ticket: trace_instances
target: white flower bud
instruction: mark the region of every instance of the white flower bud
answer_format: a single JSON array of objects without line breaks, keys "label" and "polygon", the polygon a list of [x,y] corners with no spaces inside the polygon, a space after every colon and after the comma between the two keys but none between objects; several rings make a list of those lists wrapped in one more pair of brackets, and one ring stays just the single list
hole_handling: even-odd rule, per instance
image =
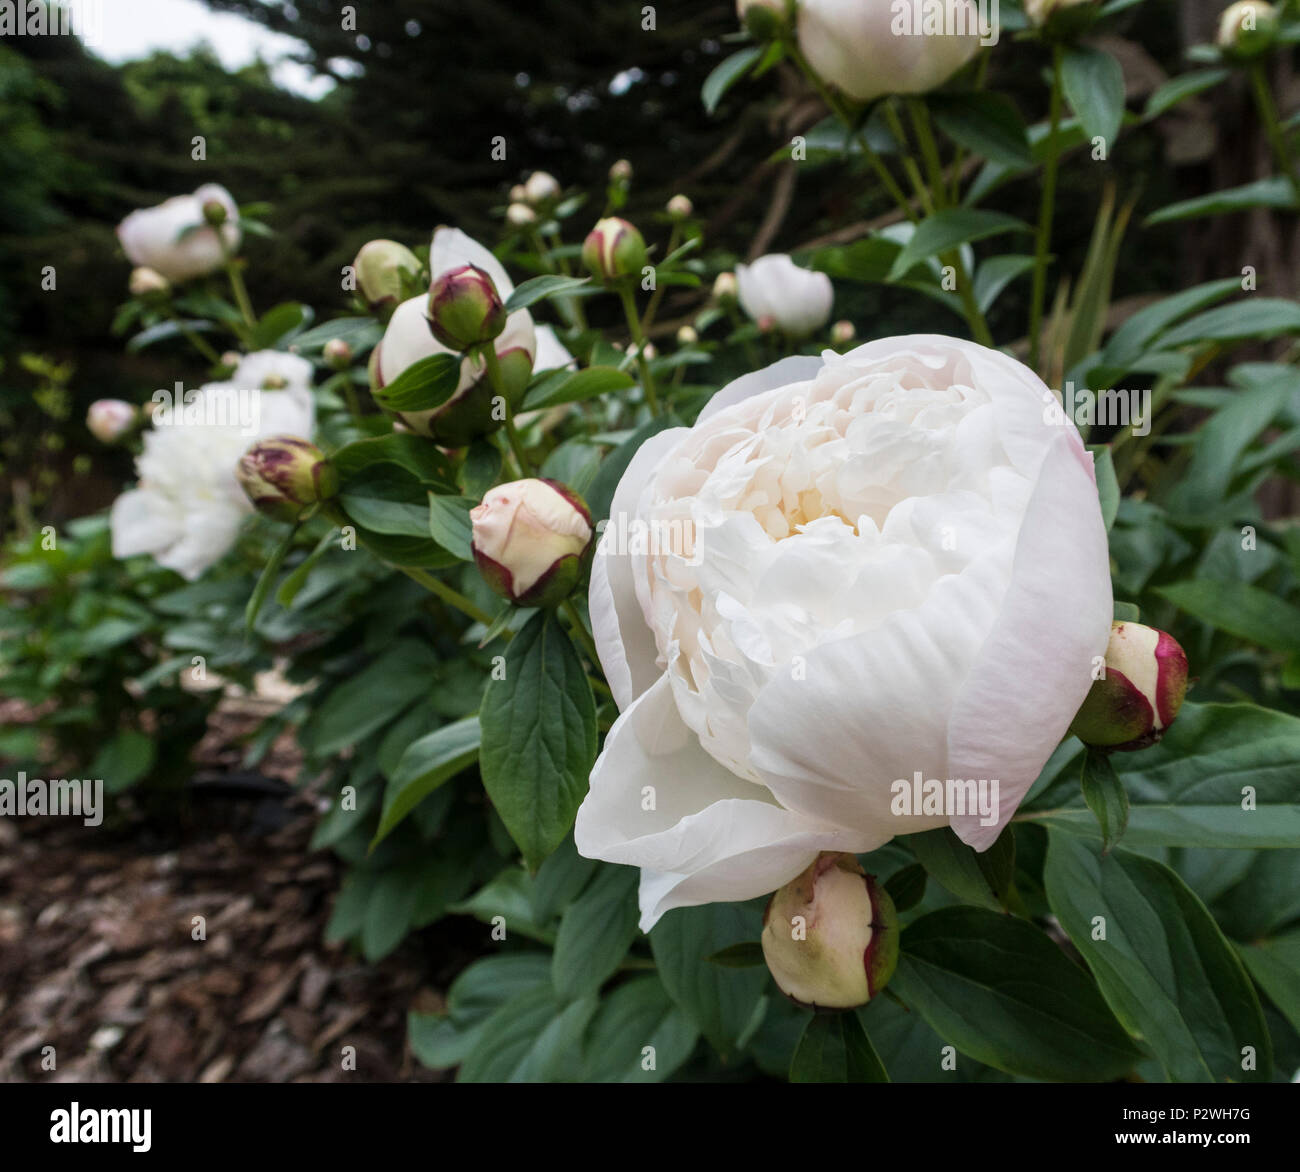
[{"label": "white flower bud", "polygon": [[533,208],[522,202],[509,204],[506,214],[506,222],[513,227],[527,227],[537,223],[537,215]]},{"label": "white flower bud", "polygon": [[130,294],[135,297],[141,298],[164,294],[170,290],[170,282],[154,269],[142,266],[133,269],[130,275],[128,285]]},{"label": "white flower bud", "polygon": [[525,195],[525,202],[535,207],[549,204],[559,197],[561,190],[560,184],[553,176],[544,171],[537,171],[530,176],[524,185]]},{"label": "white flower bud", "polygon": [[86,419],[86,427],[96,439],[105,444],[112,444],[128,433],[134,427],[138,417],[137,407],[122,400],[114,399],[101,399],[92,403],[88,409]]},{"label": "white flower bud", "polygon": [[852,322],[847,320],[840,320],[833,325],[831,331],[831,338],[834,345],[841,346],[850,342],[856,337],[856,331]]},{"label": "white flower bud", "polygon": [[1224,50],[1237,56],[1246,57],[1258,55],[1271,45],[1277,30],[1278,19],[1275,7],[1264,0],[1238,0],[1221,13],[1216,42]]},{"label": "white flower bud", "polygon": [[727,305],[735,302],[738,296],[738,283],[735,274],[730,271],[719,273],[715,279],[712,291],[712,299],[720,305]]},{"label": "white flower bud", "polygon": [[686,325],[679,328],[676,335],[676,340],[679,347],[686,348],[692,347],[698,344],[699,340],[698,332],[692,326]]},{"label": "white flower bud", "polygon": [[666,206],[667,213],[673,220],[681,221],[689,218],[693,215],[694,209],[692,201],[685,194],[677,194],[670,199]]}]

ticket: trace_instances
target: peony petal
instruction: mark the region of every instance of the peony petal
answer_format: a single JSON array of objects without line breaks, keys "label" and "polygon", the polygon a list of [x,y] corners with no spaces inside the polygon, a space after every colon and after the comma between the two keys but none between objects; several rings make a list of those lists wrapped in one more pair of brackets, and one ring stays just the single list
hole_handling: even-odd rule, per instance
[{"label": "peony petal", "polygon": [[145,488],[137,488],[123,493],[114,501],[110,514],[112,554],[116,558],[124,558],[143,553],[151,553],[164,549],[179,539],[184,531],[175,504],[163,495]]},{"label": "peony petal", "polygon": [[506,270],[500,261],[492,252],[459,229],[448,227],[439,227],[434,231],[430,251],[430,269],[433,280],[451,268],[471,264],[489,273],[503,301],[513,292],[514,286]]},{"label": "peony petal", "polygon": [[1107,539],[1096,493],[1089,454],[1078,454],[1072,429],[1061,432],[1050,448],[1020,531],[1010,586],[1001,614],[956,702],[949,728],[949,760],[953,776],[964,778],[999,777],[1000,811],[996,825],[984,826],[976,816],[953,817],[952,828],[966,843],[982,851],[994,842],[1063,736],[1090,687],[1092,658],[1105,653],[1113,611]]},{"label": "peony petal", "polygon": [[780,360],[761,370],[736,379],[714,394],[697,418],[697,425],[706,421],[714,415],[753,396],[791,384],[812,380],[824,364],[823,358],[808,356],[792,356]]},{"label": "peony petal", "polygon": [[[709,758],[679,718],[666,678],[662,678],[615,721],[592,773],[591,788],[578,813],[574,834],[577,848],[583,856],[642,867],[641,927],[648,932],[664,912],[674,907],[753,898],[776,889],[803,870],[821,850],[869,851],[880,841],[820,824],[780,808],[761,788],[738,778]],[[645,809],[647,793],[653,793],[653,809]]]}]

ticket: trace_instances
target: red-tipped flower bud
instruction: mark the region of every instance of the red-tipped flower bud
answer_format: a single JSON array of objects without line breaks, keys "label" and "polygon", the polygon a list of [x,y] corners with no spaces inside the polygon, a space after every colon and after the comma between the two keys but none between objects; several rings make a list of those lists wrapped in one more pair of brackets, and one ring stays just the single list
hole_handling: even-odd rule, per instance
[{"label": "red-tipped flower bud", "polygon": [[370,241],[361,248],[352,264],[359,292],[372,310],[395,307],[405,296],[405,283],[420,272],[420,262],[412,252],[402,244],[391,240],[379,239]]},{"label": "red-tipped flower bud", "polygon": [[431,285],[428,306],[428,320],[434,337],[450,349],[463,352],[492,341],[504,331],[508,315],[491,276],[484,270],[471,263],[442,272]]},{"label": "red-tipped flower bud", "polygon": [[554,480],[533,478],[504,484],[491,489],[471,513],[473,554],[482,575],[495,592],[519,606],[554,607],[566,598],[578,583],[584,557],[593,540],[592,518],[582,498],[566,486]]},{"label": "red-tipped flower bud", "polygon": [[887,984],[897,964],[899,936],[893,901],[881,885],[864,873],[853,854],[823,852],[807,869],[776,892],[767,905],[761,939],[763,954],[776,984],[787,997],[808,1008],[847,1009],[865,1004]]},{"label": "red-tipped flower bud", "polygon": [[585,266],[592,275],[605,284],[611,284],[639,275],[647,260],[646,245],[640,232],[628,221],[614,216],[599,221],[587,236],[582,249],[582,258]]},{"label": "red-tipped flower bud", "polygon": [[338,472],[317,446],[303,439],[290,436],[277,436],[255,443],[240,459],[236,468],[236,479],[254,507],[277,520],[295,523],[308,505],[331,498],[337,494],[339,486]]},{"label": "red-tipped flower bud", "polygon": [[1182,647],[1167,633],[1133,622],[1114,622],[1105,655],[1104,676],[1095,680],[1069,730],[1088,746],[1122,751],[1137,750],[1158,741],[1174,720],[1183,701],[1188,683],[1188,662]]}]

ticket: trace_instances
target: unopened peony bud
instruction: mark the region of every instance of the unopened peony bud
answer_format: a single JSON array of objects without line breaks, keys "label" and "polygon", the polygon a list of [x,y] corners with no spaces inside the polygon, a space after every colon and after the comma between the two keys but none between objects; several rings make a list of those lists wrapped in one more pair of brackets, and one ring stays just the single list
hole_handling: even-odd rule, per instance
[{"label": "unopened peony bud", "polygon": [[740,21],[751,35],[760,40],[771,40],[789,25],[792,11],[795,6],[794,0],[737,0],[737,13]]},{"label": "unopened peony bud", "polygon": [[1061,25],[1061,21],[1054,19],[1058,13],[1068,9],[1082,8],[1088,5],[1095,5],[1099,7],[1098,0],[1026,0],[1024,7],[1030,23],[1035,26],[1042,26],[1051,21],[1054,29]]},{"label": "unopened peony bud", "polygon": [[524,184],[516,184],[510,189],[509,196],[510,201],[514,203],[524,203],[527,199],[527,192]]},{"label": "unopened peony bud", "polygon": [[322,353],[325,360],[332,367],[339,370],[345,369],[350,363],[353,355],[352,348],[348,342],[341,338],[332,338],[325,343]]},{"label": "unopened peony bud", "polygon": [[233,372],[240,364],[242,360],[242,355],[238,352],[231,350],[223,353],[219,361],[219,365],[229,372]]},{"label": "unopened peony bud", "polygon": [[840,320],[833,325],[831,331],[831,338],[834,345],[844,345],[852,341],[857,334],[853,323],[847,320]]},{"label": "unopened peony bud", "polygon": [[721,305],[730,305],[736,302],[738,295],[738,283],[735,274],[731,272],[722,272],[717,275],[712,290],[712,296],[714,301]]},{"label": "unopened peony bud", "polygon": [[599,280],[608,285],[639,274],[647,261],[646,245],[640,232],[628,221],[615,217],[609,217],[598,222],[586,238],[582,251],[582,259],[589,272]]},{"label": "unopened peony bud", "polygon": [[112,444],[131,431],[137,421],[138,415],[136,407],[124,401],[115,399],[102,399],[92,403],[88,409],[86,419],[86,427],[96,439],[105,444]]},{"label": "unopened peony bud", "polygon": [[507,317],[503,302],[491,277],[484,269],[468,263],[439,274],[431,286],[428,307],[428,318],[433,337],[450,349],[463,352],[491,341],[500,335],[505,328]]},{"label": "unopened peony bud", "polygon": [[581,575],[583,558],[592,542],[593,532],[591,515],[582,499],[564,484],[548,479],[527,479],[500,485],[490,490],[479,505],[471,510],[473,554],[481,573],[495,592],[517,605],[535,607],[556,606],[573,591]]},{"label": "unopened peony bud", "polygon": [[147,298],[166,294],[171,288],[169,281],[154,269],[142,266],[134,268],[130,275],[128,284],[130,295],[140,298]]},{"label": "unopened peony bud", "polygon": [[1257,56],[1271,46],[1277,31],[1278,20],[1276,8],[1263,0],[1238,0],[1223,11],[1220,17],[1217,39],[1218,46],[1231,54],[1241,57]]},{"label": "unopened peony bud", "polygon": [[370,308],[376,310],[385,307],[394,308],[402,299],[404,291],[404,273],[413,276],[420,272],[420,263],[414,254],[402,244],[391,240],[377,239],[366,243],[358,253],[353,264],[358,289]]},{"label": "unopened peony bud", "polygon": [[220,199],[212,198],[204,201],[202,205],[203,217],[208,224],[214,227],[218,227],[226,222],[229,214],[227,207]]},{"label": "unopened peony bud", "polygon": [[1182,647],[1167,633],[1133,622],[1114,622],[1105,656],[1104,678],[1095,680],[1069,730],[1088,746],[1123,751],[1140,749],[1158,741],[1174,720],[1183,701],[1188,683],[1188,662]]},{"label": "unopened peony bud", "polygon": [[640,346],[640,354],[648,361],[654,361],[658,356],[658,352],[656,347],[651,342],[647,341]]},{"label": "unopened peony bud", "polygon": [[699,336],[697,331],[692,326],[687,325],[679,328],[676,335],[676,340],[679,347],[686,348],[697,345],[699,341]]},{"label": "unopened peony bud", "polygon": [[666,206],[667,214],[675,221],[685,220],[692,216],[694,210],[692,201],[683,194],[677,194],[670,199]]},{"label": "unopened peony bud", "polygon": [[633,175],[632,163],[625,159],[620,159],[611,165],[609,172],[610,181],[619,185],[626,185],[631,182]]},{"label": "unopened peony bud", "polygon": [[530,176],[524,185],[525,197],[525,202],[534,206],[542,206],[550,203],[557,199],[561,192],[560,184],[553,176],[544,171],[537,171]]},{"label": "unopened peony bud", "polygon": [[506,214],[506,222],[513,227],[527,227],[537,223],[537,215],[533,208],[524,203],[513,203],[508,206]]},{"label": "unopened peony bud", "polygon": [[295,523],[308,505],[331,498],[337,494],[339,486],[338,473],[318,447],[303,439],[290,436],[278,436],[257,442],[240,459],[236,468],[236,479],[254,507],[277,520]]},{"label": "unopened peony bud", "polygon": [[769,970],[783,994],[807,1008],[848,1009],[865,1004],[887,984],[897,964],[899,936],[895,908],[889,895],[872,877],[865,874],[853,854],[823,852],[807,869],[773,894],[765,911],[761,945]]}]

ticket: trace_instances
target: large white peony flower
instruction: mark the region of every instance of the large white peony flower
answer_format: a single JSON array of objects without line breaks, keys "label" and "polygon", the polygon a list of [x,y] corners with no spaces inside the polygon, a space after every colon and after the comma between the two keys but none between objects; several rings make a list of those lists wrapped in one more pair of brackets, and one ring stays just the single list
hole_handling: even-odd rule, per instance
[{"label": "large white peony flower", "polygon": [[[797,15],[798,44],[816,74],[854,99],[865,102],[887,94],[920,94],[939,86],[975,55],[979,47],[978,10],[973,0],[960,0],[954,5],[935,5],[913,0],[900,4],[893,0],[800,0]],[[942,32],[930,31],[927,23],[936,12],[944,20],[950,12],[962,23]]]},{"label": "large white peony flower", "polygon": [[[867,852],[899,834],[946,825],[976,849],[988,848],[1013,813],[1090,689],[1092,659],[1106,648],[1112,611],[1107,548],[1091,457],[1034,373],[1003,354],[949,337],[918,335],[870,342],[844,355],[787,359],[731,384],[715,396],[693,427],[664,431],[643,444],[620,482],[591,576],[590,612],[601,661],[620,711],[595,767],[574,831],[582,855],[641,867],[642,926],[647,929],[672,907],[751,898],[774,890],[803,871],[820,851]],[[894,814],[893,782],[925,778],[998,781],[994,814]]]},{"label": "large white peony flower", "polygon": [[143,451],[136,461],[138,487],[119,496],[111,509],[112,549],[117,558],[148,552],[160,563],[193,581],[232,547],[244,518],[253,509],[234,477],[238,459],[254,442],[277,434],[310,438],[314,427],[314,403],[310,387],[312,368],[307,360],[283,352],[261,351],[244,357],[228,381],[206,384],[184,402],[155,415],[155,426],[143,435]]},{"label": "large white peony flower", "polygon": [[[381,385],[389,384],[414,363],[435,354],[452,352],[433,337],[428,322],[428,296],[423,294],[402,302],[394,312],[376,352],[376,367]],[[514,286],[504,267],[494,255],[459,229],[440,227],[434,232],[430,253],[431,282],[447,271],[469,263],[490,274],[503,302],[513,293]],[[504,331],[495,339],[494,346],[498,355],[517,348],[526,351],[531,359],[537,352],[538,344],[531,315],[527,310],[519,310],[509,316]],[[462,364],[461,375],[456,394],[460,395],[484,375],[484,366],[467,358]],[[408,412],[399,417],[417,430],[423,430],[423,422],[432,412]]]},{"label": "large white peony flower", "polygon": [[770,254],[759,258],[749,265],[739,264],[736,269],[739,300],[747,315],[756,322],[767,320],[782,332],[793,338],[803,338],[822,328],[830,318],[833,301],[833,288],[829,276],[800,267],[786,254]]},{"label": "large white peony flower", "polygon": [[238,249],[241,239],[235,202],[225,188],[215,184],[204,184],[192,194],[173,197],[154,207],[131,212],[119,225],[116,231],[126,256],[134,265],[150,268],[175,284],[201,276],[220,268],[225,260],[216,229],[204,222],[203,204],[212,199],[226,208],[228,220],[220,230],[230,252]]}]

